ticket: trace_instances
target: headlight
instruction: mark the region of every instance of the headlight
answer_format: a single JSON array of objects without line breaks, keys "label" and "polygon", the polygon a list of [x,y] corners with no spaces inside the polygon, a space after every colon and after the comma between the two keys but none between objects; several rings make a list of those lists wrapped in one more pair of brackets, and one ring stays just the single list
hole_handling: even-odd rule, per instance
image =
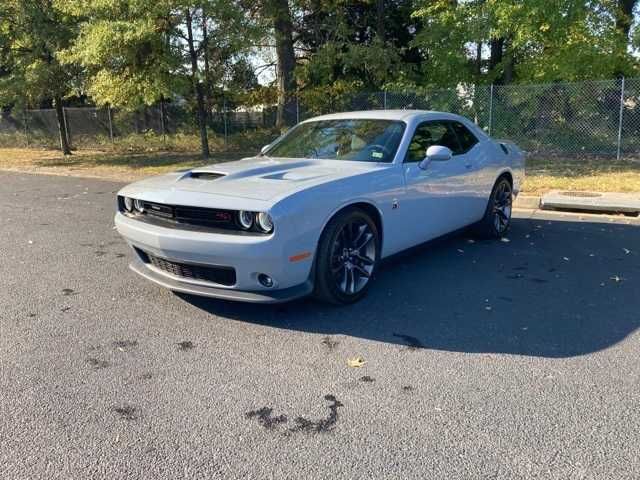
[{"label": "headlight", "polygon": [[254,215],[252,212],[246,211],[242,211],[238,212],[238,221],[241,227],[246,230],[250,229],[253,224]]},{"label": "headlight", "polygon": [[257,213],[257,225],[262,231],[266,233],[270,233],[273,229],[273,223],[272,219],[268,213],[264,212]]},{"label": "headlight", "polygon": [[133,199],[129,197],[124,197],[124,206],[126,210],[126,211],[131,212],[133,209]]},{"label": "headlight", "polygon": [[140,199],[135,199],[134,202],[134,206],[137,212],[142,213],[144,212],[144,205],[143,201],[139,200]]}]

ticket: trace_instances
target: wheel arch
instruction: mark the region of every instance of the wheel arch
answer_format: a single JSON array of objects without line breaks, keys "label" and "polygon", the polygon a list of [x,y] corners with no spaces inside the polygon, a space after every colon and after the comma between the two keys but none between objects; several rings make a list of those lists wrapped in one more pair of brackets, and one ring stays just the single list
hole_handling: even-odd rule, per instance
[{"label": "wheel arch", "polygon": [[320,230],[320,234],[318,237],[318,243],[319,243],[328,223],[337,215],[345,211],[352,209],[358,209],[362,210],[369,215],[375,224],[378,230],[380,245],[380,252],[382,250],[384,239],[384,227],[382,214],[377,206],[369,201],[361,200],[355,200],[345,204],[333,210],[326,218]]},{"label": "wheel arch", "polygon": [[496,178],[494,185],[502,178],[506,178],[510,183],[512,188],[514,187],[514,180],[513,173],[508,169],[503,169]]}]

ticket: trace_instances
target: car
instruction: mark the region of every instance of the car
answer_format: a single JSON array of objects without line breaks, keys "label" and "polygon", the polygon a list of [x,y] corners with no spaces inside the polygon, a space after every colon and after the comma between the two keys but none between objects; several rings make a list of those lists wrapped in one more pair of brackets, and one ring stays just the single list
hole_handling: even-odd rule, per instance
[{"label": "car", "polygon": [[485,237],[500,238],[510,227],[513,198],[517,195],[524,177],[525,154],[511,142],[494,140],[473,122],[456,114],[415,110],[378,110],[332,114],[312,118],[296,125],[254,157],[175,172],[143,180],[124,187],[117,195],[116,228],[132,248],[135,256],[130,269],[151,281],[176,292],[232,300],[261,303],[283,302],[313,294],[318,299],[336,304],[355,303],[368,292],[381,259],[470,225]]}]

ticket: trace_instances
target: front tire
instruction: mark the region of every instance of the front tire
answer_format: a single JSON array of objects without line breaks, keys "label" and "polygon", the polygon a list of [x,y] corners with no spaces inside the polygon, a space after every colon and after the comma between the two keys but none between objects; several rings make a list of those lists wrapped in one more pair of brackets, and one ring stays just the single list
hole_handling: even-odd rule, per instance
[{"label": "front tire", "polygon": [[485,238],[492,238],[496,239],[504,236],[510,228],[511,222],[513,195],[513,189],[511,183],[508,178],[503,176],[498,179],[494,186],[483,218],[478,225],[478,233]]},{"label": "front tire", "polygon": [[316,259],[316,272],[314,296],[320,300],[335,304],[349,304],[360,300],[368,290],[380,257],[380,237],[377,226],[367,213],[359,209],[351,209],[340,213],[330,220],[323,232],[320,239]]}]

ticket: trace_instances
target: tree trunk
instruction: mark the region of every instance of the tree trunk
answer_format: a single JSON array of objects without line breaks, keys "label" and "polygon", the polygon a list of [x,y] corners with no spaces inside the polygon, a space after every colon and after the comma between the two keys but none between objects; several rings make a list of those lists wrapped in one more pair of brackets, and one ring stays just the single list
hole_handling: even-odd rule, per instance
[{"label": "tree trunk", "polygon": [[476,76],[476,82],[479,81],[482,71],[482,41],[478,41],[476,44],[476,55],[474,68]]},{"label": "tree trunk", "polygon": [[198,78],[198,56],[195,48],[193,36],[192,19],[191,11],[188,8],[185,13],[188,41],[188,46],[191,63],[192,82],[196,96],[198,124],[200,133],[201,145],[201,152],[204,159],[209,158],[210,154],[208,140],[206,125],[206,114],[203,90],[202,85]]},{"label": "tree trunk", "polygon": [[498,83],[499,78],[501,75],[498,76],[494,75],[496,73],[496,69],[501,63],[503,59],[504,38],[492,38],[490,42],[489,73],[492,74],[496,79],[496,83]]},{"label": "tree trunk", "polygon": [[621,42],[624,42],[619,51],[620,60],[617,64],[615,75],[619,78],[625,75],[622,65],[625,63],[624,58],[626,55],[629,42],[629,36],[633,20],[633,11],[638,0],[617,0],[616,4],[615,21],[616,29],[620,37]]},{"label": "tree trunk", "polygon": [[64,116],[62,101],[61,97],[55,97],[54,102],[55,109],[57,122],[58,126],[60,143],[61,149],[64,155],[71,155],[71,150],[69,145],[66,124]]},{"label": "tree trunk", "polygon": [[617,3],[618,10],[616,13],[616,28],[626,41],[628,41],[631,27],[633,20],[633,11],[636,3],[638,3],[638,0],[618,0]]},{"label": "tree trunk", "polygon": [[376,0],[376,35],[378,39],[383,43],[385,39],[385,33],[384,4],[384,0]]},{"label": "tree trunk", "polygon": [[204,72],[205,86],[204,90],[206,107],[207,120],[209,120],[211,115],[210,114],[212,106],[212,88],[210,74],[210,63],[209,40],[207,20],[207,15],[204,6],[202,9],[202,46],[204,65],[203,64]]},{"label": "tree trunk", "polygon": [[273,22],[275,34],[277,62],[278,103],[276,125],[278,127],[293,123],[293,112],[287,111],[295,91],[295,81],[294,77],[295,59],[292,34],[293,28],[288,0],[268,0],[269,9]]},{"label": "tree trunk", "polygon": [[[503,37],[491,39],[490,43],[489,73],[495,78],[494,83],[500,85],[512,83],[514,77],[515,63],[514,52],[510,47],[510,43],[509,39]],[[500,68],[499,72],[496,70]]]}]

